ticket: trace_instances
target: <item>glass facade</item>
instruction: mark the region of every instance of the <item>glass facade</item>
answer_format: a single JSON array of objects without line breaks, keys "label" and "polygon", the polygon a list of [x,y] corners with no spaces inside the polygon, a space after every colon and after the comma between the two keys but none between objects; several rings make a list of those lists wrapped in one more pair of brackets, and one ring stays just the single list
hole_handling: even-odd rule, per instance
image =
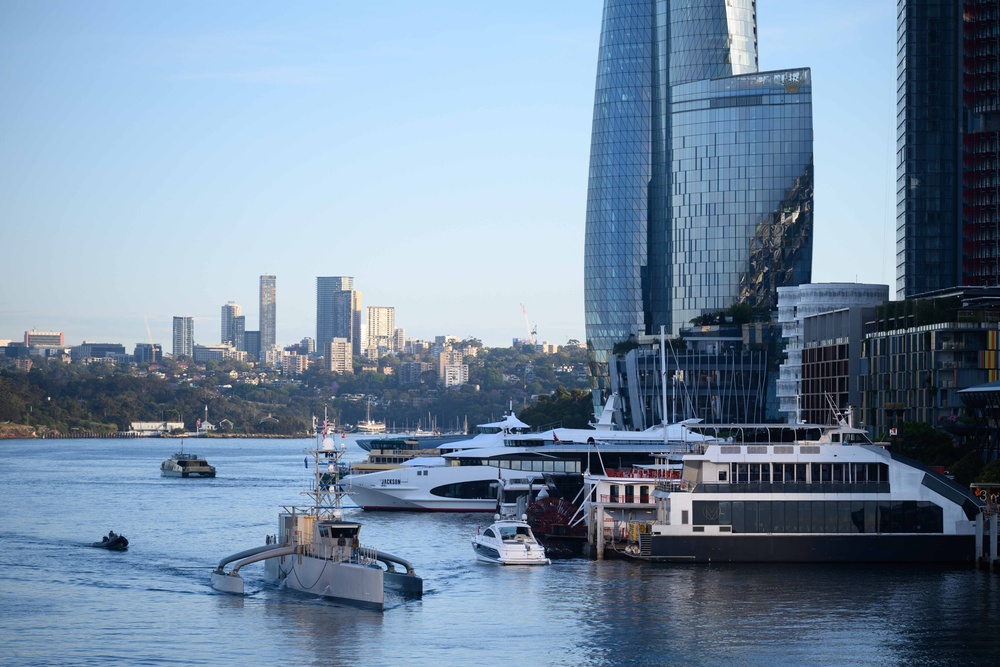
[{"label": "glass facade", "polygon": [[1000,8],[995,0],[899,0],[897,27],[897,181],[896,292],[899,299],[959,286],[995,286],[1000,284],[1000,184],[997,155],[1000,144],[1000,47],[996,36],[1000,25]]},{"label": "glass facade", "polygon": [[741,300],[757,304],[776,304],[775,286],[810,281],[812,233],[812,136],[809,70],[757,74],[756,11],[755,0],[606,0],[598,60],[585,237],[585,316],[592,375],[602,392],[608,388],[608,357],[615,344],[637,335],[658,333],[661,325],[673,334],[703,311],[724,309]]},{"label": "glass facade", "polygon": [[680,85],[672,89],[672,217],[674,248],[672,255],[671,320],[675,329],[686,325],[703,313],[723,310],[738,302],[773,310],[777,309],[777,287],[810,283],[812,262],[813,192],[811,83],[808,69],[746,75]]}]

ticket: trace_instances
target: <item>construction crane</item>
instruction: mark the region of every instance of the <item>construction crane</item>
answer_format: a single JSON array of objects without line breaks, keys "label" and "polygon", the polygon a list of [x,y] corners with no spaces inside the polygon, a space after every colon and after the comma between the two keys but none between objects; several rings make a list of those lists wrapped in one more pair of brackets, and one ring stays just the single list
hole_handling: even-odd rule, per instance
[{"label": "construction crane", "polygon": [[537,333],[537,327],[532,327],[524,304],[520,304],[522,311],[525,323],[526,329],[528,333],[528,340],[532,345],[536,345]]}]

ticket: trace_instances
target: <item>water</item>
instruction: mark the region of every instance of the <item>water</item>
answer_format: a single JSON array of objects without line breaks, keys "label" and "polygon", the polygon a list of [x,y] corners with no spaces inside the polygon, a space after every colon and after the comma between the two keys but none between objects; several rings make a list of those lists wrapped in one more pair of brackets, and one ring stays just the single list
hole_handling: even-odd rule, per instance
[{"label": "water", "polygon": [[[425,596],[416,602],[390,597],[384,615],[283,589],[266,580],[260,563],[243,568],[248,595],[240,598],[212,590],[208,574],[222,557],[259,544],[275,530],[278,506],[305,502],[299,494],[312,474],[302,464],[311,440],[186,440],[185,449],[206,457],[219,471],[211,481],[161,478],[158,465],[179,447],[178,440],[152,440],[0,441],[0,665],[92,665],[103,659],[131,665],[226,665],[249,664],[328,665],[705,665],[996,665],[1000,659],[1000,575],[971,570],[854,566],[665,566],[622,562],[558,561],[544,568],[504,568],[475,562],[468,539],[490,516],[345,512],[363,521],[362,542],[409,559],[424,579]],[[114,553],[87,546],[113,528],[131,541],[128,552]],[[364,454],[351,442],[347,460],[360,460]]]}]

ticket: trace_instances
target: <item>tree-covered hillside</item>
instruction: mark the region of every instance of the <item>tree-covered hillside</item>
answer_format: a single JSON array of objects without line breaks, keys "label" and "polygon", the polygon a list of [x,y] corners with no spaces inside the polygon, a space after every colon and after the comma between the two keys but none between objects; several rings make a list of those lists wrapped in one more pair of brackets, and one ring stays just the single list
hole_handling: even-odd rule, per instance
[{"label": "tree-covered hillside", "polygon": [[[380,361],[380,372],[370,371],[340,375],[312,369],[293,382],[267,370],[256,370],[242,364],[210,362],[204,365],[166,360],[162,364],[119,367],[105,363],[84,365],[37,359],[26,374],[9,364],[0,366],[0,424],[31,426],[40,434],[47,432],[70,436],[74,431],[103,432],[127,431],[132,421],[183,421],[187,429],[194,430],[196,420],[204,418],[207,405],[209,421],[223,431],[244,434],[303,434],[311,427],[312,417],[327,414],[339,424],[355,424],[369,415],[397,430],[434,426],[443,431],[499,419],[510,405],[520,414],[543,397],[560,391],[561,400],[589,404],[589,393],[582,397],[571,392],[589,387],[585,369],[585,349],[568,347],[555,354],[540,354],[528,345],[520,348],[481,349],[476,356],[465,357],[469,367],[469,383],[448,390],[438,385],[434,371],[424,373],[420,384],[401,386],[393,369],[408,358],[388,357]],[[538,412],[536,426],[548,423],[556,413],[566,426],[582,426],[593,416],[577,408]],[[560,402],[546,399],[549,408]]]}]

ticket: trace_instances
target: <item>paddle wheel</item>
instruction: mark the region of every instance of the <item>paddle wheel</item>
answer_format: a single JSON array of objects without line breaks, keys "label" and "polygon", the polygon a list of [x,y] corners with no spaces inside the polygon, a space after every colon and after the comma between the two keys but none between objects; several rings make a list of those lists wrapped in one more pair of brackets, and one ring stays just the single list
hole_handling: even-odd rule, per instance
[{"label": "paddle wheel", "polygon": [[586,540],[586,528],[582,516],[578,514],[578,506],[562,498],[542,498],[529,505],[526,510],[527,522],[536,536],[546,549],[546,554],[551,558],[566,558],[580,556]]}]

